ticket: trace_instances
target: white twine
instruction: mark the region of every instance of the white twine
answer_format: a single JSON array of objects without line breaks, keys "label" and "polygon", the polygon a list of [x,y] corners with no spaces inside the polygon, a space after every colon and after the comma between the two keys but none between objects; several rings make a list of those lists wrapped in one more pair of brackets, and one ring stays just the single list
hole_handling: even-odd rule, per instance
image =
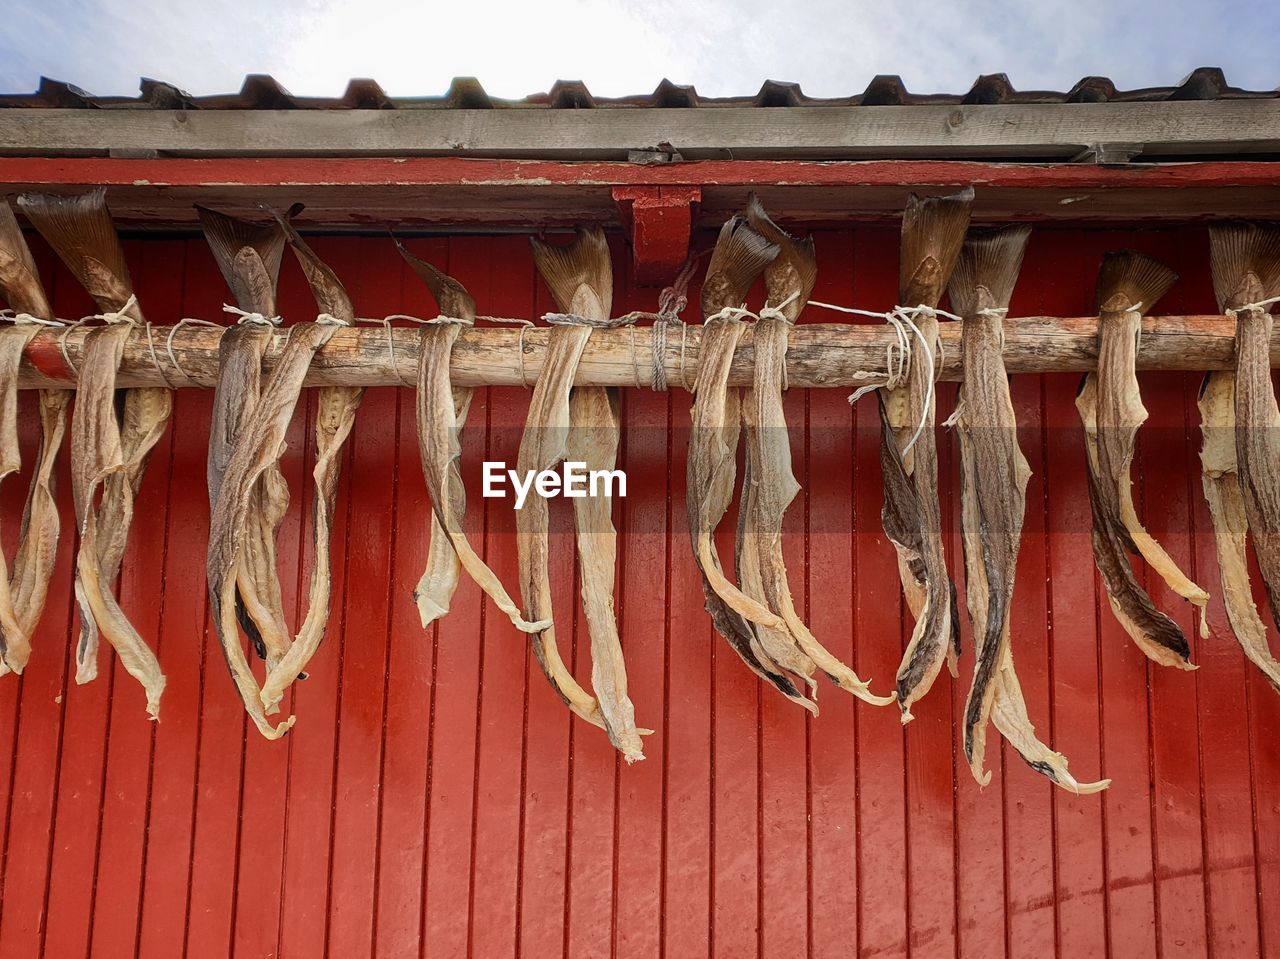
[{"label": "white twine", "polygon": [[719,311],[704,318],[703,326],[719,320],[740,320],[746,318],[759,319],[758,314],[746,308],[744,304],[738,307],[728,306],[722,307]]},{"label": "white twine", "polygon": [[[219,324],[209,321],[193,318],[181,318],[176,325],[170,328],[166,343],[166,350],[170,361],[187,382],[195,382],[193,378],[184,371],[173,350],[173,339],[178,330],[184,325],[201,325],[215,328],[221,331],[226,329]],[[160,369],[159,364],[156,364],[157,370],[168,386],[168,379]],[[150,325],[148,322],[147,327],[148,340],[150,344]],[[155,361],[154,348],[152,352],[153,364]]]},{"label": "white twine", "polygon": [[794,325],[794,321],[790,320],[783,312],[784,308],[799,298],[800,290],[796,290],[777,305],[766,303],[756,314],[757,320],[772,319],[781,320],[789,325]]},{"label": "white twine", "polygon": [[278,315],[269,317],[259,312],[247,311],[228,304],[224,304],[221,311],[238,317],[237,324],[249,323],[277,327],[282,324],[282,317]]},{"label": "white twine", "polygon": [[[942,316],[955,320],[962,320],[956,314],[923,304],[912,307],[895,306],[892,310],[884,312],[867,311],[818,301],[810,300],[810,305],[839,312],[883,319],[893,327],[898,341],[887,346],[885,382],[861,387],[849,396],[851,405],[867,393],[882,388],[895,389],[910,372],[913,352],[909,336],[914,335],[923,347],[923,358],[926,365],[926,391],[920,420],[911,438],[902,450],[903,456],[910,451],[924,430],[934,401],[935,371],[940,374],[945,358],[939,341],[937,356],[914,320],[921,316]],[[857,378],[870,377],[877,374],[857,374]]]},{"label": "white twine", "polygon": [[1276,296],[1230,309],[1224,310],[1224,315],[1235,317],[1242,312],[1263,312],[1271,305],[1280,302],[1280,296]]},{"label": "white twine", "polygon": [[146,322],[145,329],[149,350],[155,369],[167,388],[173,390],[173,385],[163,371],[156,355],[152,334],[152,323]]},{"label": "white twine", "polygon": [[347,327],[352,324],[347,321],[326,312],[322,312],[317,315],[315,322],[318,324],[333,325]]},{"label": "white twine", "polygon": [[524,354],[524,332],[535,325],[531,321],[521,318],[500,317],[485,315],[481,315],[476,317],[494,323],[519,326],[519,330],[517,346],[521,384],[525,389],[529,389],[526,372]]},{"label": "white twine", "polygon": [[16,325],[27,324],[33,324],[60,328],[66,325],[63,321],[46,319],[24,312],[16,312],[12,309],[2,309],[0,313],[0,319],[7,319]]},{"label": "white twine", "polygon": [[132,294],[118,311],[107,311],[87,317],[91,319],[98,319],[109,324],[124,322],[131,324],[136,322],[133,317],[128,315],[128,311],[137,306],[136,295]]}]

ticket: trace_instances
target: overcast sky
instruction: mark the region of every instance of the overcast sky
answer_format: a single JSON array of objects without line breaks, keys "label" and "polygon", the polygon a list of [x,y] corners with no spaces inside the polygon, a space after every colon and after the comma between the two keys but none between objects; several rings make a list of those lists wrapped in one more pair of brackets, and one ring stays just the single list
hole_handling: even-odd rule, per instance
[{"label": "overcast sky", "polygon": [[195,95],[234,92],[246,73],[270,73],[295,95],[339,95],[350,77],[374,77],[392,96],[440,95],[454,76],[477,76],[489,93],[510,98],[547,90],[556,79],[582,80],[600,96],[650,92],[663,76],[713,96],[753,94],[764,79],[799,82],[811,95],[836,96],[861,92],[876,73],[899,73],[914,92],[963,92],[980,73],[1006,72],[1018,89],[1067,89],[1083,75],[1108,75],[1122,88],[1175,84],[1197,66],[1222,66],[1233,85],[1268,90],[1280,85],[1275,39],[1280,36],[1280,3],[1275,0],[919,0],[913,3],[884,0],[564,0],[555,3],[532,0],[270,0],[266,2],[141,0],[0,0],[0,93],[33,91],[42,75],[70,82],[96,94],[136,95],[140,75],[165,80]]}]

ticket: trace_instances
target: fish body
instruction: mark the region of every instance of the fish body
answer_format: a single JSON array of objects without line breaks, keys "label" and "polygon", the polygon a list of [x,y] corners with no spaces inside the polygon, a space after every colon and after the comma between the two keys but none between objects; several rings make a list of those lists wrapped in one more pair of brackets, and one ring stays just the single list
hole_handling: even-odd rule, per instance
[{"label": "fish body", "polygon": [[1176,282],[1176,274],[1157,261],[1132,251],[1118,251],[1105,256],[1098,280],[1099,354],[1097,373],[1086,374],[1076,401],[1085,431],[1091,505],[1094,521],[1092,538],[1095,560],[1117,619],[1147,656],[1162,665],[1191,670],[1189,643],[1178,624],[1157,609],[1135,578],[1126,551],[1139,552],[1174,590],[1201,608],[1209,596],[1183,574],[1138,520],[1132,499],[1130,472],[1137,431],[1148,415],[1141,402],[1136,374],[1136,358],[1142,315]]},{"label": "fish body", "polygon": [[[60,535],[60,520],[54,493],[53,467],[64,437],[71,390],[41,390],[38,395],[41,441],[27,496],[12,572],[5,557],[0,553],[0,674],[23,671],[31,655],[31,637],[44,608]],[[32,256],[8,202],[0,201],[0,292],[16,315],[51,321],[55,318]],[[18,372],[24,350],[41,326],[37,323],[15,319],[14,323],[0,331],[0,480],[21,469],[18,435]]]},{"label": "fish body", "polygon": [[146,322],[133,294],[127,265],[105,201],[104,189],[77,196],[23,195],[17,203],[94,300],[98,308],[116,321],[88,333],[78,375],[78,387],[71,427],[71,467],[73,500],[80,533],[75,582],[81,629],[76,651],[78,684],[96,679],[99,636],[105,636],[128,672],[144,687],[148,715],[157,719],[165,679],[156,657],[120,607],[111,588],[123,558],[137,493],[150,456],[167,425],[173,403],[168,388],[138,388],[125,390],[118,408],[116,378],[125,344],[135,324]]},{"label": "fish body", "polygon": [[[616,457],[619,430],[616,393],[603,387],[573,387],[573,379],[593,327],[609,320],[612,303],[612,267],[608,247],[600,229],[580,230],[571,245],[559,247],[533,240],[534,262],[560,310],[584,321],[555,326],[548,335],[547,360],[534,388],[518,456],[518,470],[524,474],[552,469],[569,455],[586,463],[588,469],[611,469]],[[593,694],[582,688],[560,657],[553,626],[548,563],[548,504],[542,496],[531,496],[517,513],[517,542],[526,622],[547,625],[531,634],[534,656],[560,698],[581,718],[602,728],[629,763],[643,758],[640,729],[635,725],[613,602],[616,537],[608,496],[576,498],[574,504],[576,539],[584,609],[591,638]]]},{"label": "fish body", "polygon": [[974,676],[963,713],[963,749],[974,778],[983,786],[991,779],[984,766],[987,724],[990,720],[1029,766],[1066,790],[1080,795],[1104,789],[1110,782],[1080,783],[1069,773],[1067,759],[1037,738],[1013,663],[1010,617],[1030,469],[1017,442],[1017,424],[1003,357],[1003,317],[1008,308],[1030,231],[1029,227],[1010,227],[998,230],[971,231],[949,283],[951,306],[962,315],[962,353],[964,374],[953,422],[960,440],[963,538],[967,603],[975,644]]},{"label": "fish body", "polygon": [[[903,383],[881,392],[879,407],[882,425],[881,464],[887,493],[881,521],[897,552],[904,593],[917,620],[896,677],[896,691],[904,724],[912,719],[911,705],[928,693],[943,664],[954,651],[958,638],[954,625],[954,589],[948,576],[942,547],[940,506],[938,501],[934,394],[931,364],[914,354]],[[937,307],[958,257],[968,225],[973,193],[971,188],[951,196],[924,198],[909,196],[902,223],[899,289],[900,305],[914,311],[912,350],[927,349],[934,357],[939,356]]]}]

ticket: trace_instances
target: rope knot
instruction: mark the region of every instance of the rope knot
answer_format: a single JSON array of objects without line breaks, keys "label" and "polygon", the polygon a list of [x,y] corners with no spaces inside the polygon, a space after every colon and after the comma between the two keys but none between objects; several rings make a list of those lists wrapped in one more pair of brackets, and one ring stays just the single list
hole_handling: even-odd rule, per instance
[{"label": "rope knot", "polygon": [[269,317],[259,312],[243,310],[235,306],[224,304],[221,310],[225,313],[237,316],[237,324],[253,324],[277,327],[283,322],[280,315]]}]

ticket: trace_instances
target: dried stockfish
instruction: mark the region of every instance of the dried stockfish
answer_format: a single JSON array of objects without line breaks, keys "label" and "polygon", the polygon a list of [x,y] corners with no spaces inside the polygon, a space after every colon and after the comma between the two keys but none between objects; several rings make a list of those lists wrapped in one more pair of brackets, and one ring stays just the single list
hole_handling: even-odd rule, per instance
[{"label": "dried stockfish", "polygon": [[[30,639],[44,607],[61,527],[53,490],[53,468],[63,437],[71,390],[41,390],[39,396],[41,439],[36,466],[29,488],[12,574],[0,553],[0,676],[11,670],[21,674],[31,653]],[[18,404],[17,383],[18,369],[25,348],[44,322],[53,321],[53,314],[32,257],[8,203],[0,199],[0,289],[15,316],[14,323],[0,331],[0,481],[21,468],[17,426]]]},{"label": "dried stockfish", "polygon": [[[895,544],[904,594],[917,621],[897,674],[896,687],[904,724],[912,719],[911,706],[928,692],[948,655],[954,657],[958,642],[954,588],[948,577],[942,548],[940,511],[937,488],[937,451],[934,433],[935,404],[933,376],[938,363],[913,354],[903,382],[881,391],[880,410],[882,423],[881,460],[886,490],[882,521],[887,536]],[[912,349],[925,349],[935,358],[939,351],[937,307],[959,254],[969,222],[973,191],[971,187],[952,196],[921,198],[910,194],[902,224],[899,295],[901,305],[914,326]]]},{"label": "dried stockfish", "polygon": [[459,438],[472,399],[473,389],[451,386],[450,359],[460,328],[475,325],[476,303],[461,283],[411,254],[397,240],[397,246],[403,258],[428,287],[443,315],[422,325],[417,386],[417,420],[420,458],[432,505],[427,567],[413,592],[424,629],[448,612],[462,566],[519,630],[535,633],[550,626],[550,620],[528,624],[494,573],[471,546],[465,532],[466,494],[458,464],[461,453]]},{"label": "dried stockfish", "polygon": [[[617,397],[604,387],[571,388],[577,366],[593,326],[607,325],[612,303],[612,266],[604,234],[598,229],[580,230],[571,245],[558,248],[536,240],[532,242],[534,262],[560,310],[575,318],[572,323],[556,326],[549,335],[546,362],[534,389],[518,458],[518,470],[524,475],[553,468],[567,457],[585,463],[588,470],[613,469],[618,441]],[[613,605],[616,534],[611,519],[611,499],[606,496],[575,498],[574,511],[583,603],[591,639],[594,696],[582,689],[559,657],[553,624],[531,635],[534,653],[549,682],[574,713],[604,729],[629,763],[642,758],[641,730],[635,725]],[[541,496],[532,496],[516,514],[522,595],[529,622],[550,620],[552,608],[548,570],[548,505]]]},{"label": "dried stockfish", "polygon": [[1154,259],[1132,251],[1107,253],[1100,270],[1098,282],[1099,334],[1098,372],[1086,374],[1076,404],[1086,431],[1095,559],[1117,618],[1147,656],[1163,665],[1193,670],[1187,638],[1173,620],[1159,612],[1135,579],[1125,550],[1140,553],[1177,593],[1203,609],[1209,595],[1188,580],[1139,522],[1132,500],[1130,472],[1137,430],[1148,416],[1140,397],[1136,374],[1136,358],[1142,315],[1175,283],[1177,274]]},{"label": "dried stockfish", "polygon": [[136,324],[145,322],[134,297],[128,270],[105,200],[104,189],[77,196],[23,195],[18,201],[21,208],[93,298],[108,324],[92,330],[86,338],[71,429],[71,462],[73,497],[81,537],[77,561],[75,589],[82,627],[77,648],[77,683],[96,678],[99,631],[109,640],[127,671],[145,687],[149,715],[158,719],[159,701],[166,681],[157,659],[119,606],[111,588],[121,565],[137,493],[150,455],[166,426],[171,410],[171,392],[164,388],[125,389],[122,418],[117,414],[115,381],[126,341]]},{"label": "dried stockfish", "polygon": [[[763,270],[768,298],[755,325],[753,341],[755,365],[753,387],[744,393],[742,411],[747,434],[748,466],[744,477],[743,518],[739,526],[740,546],[745,539],[748,554],[755,552],[754,563],[748,560],[746,572],[753,581],[759,576],[759,589],[743,588],[783,618],[787,633],[758,626],[757,632],[774,662],[810,681],[816,666],[839,687],[874,705],[888,705],[895,698],[872,695],[866,682],[819,643],[794,609],[782,549],[782,517],[800,489],[792,471],[789,438],[782,400],[789,330],[805,307],[816,280],[817,267],[812,238],[799,243],[773,223],[754,195],[748,209],[749,226],[780,249],[777,257]],[[765,643],[766,631],[784,642]],[[780,646],[783,655],[799,652],[785,660],[772,652]],[[743,581],[740,547],[739,580]]]},{"label": "dried stockfish", "polygon": [[[750,228],[745,217],[735,216],[722,227],[703,284],[701,298],[704,327],[694,393],[688,462],[686,500],[693,551],[701,573],[706,606],[717,630],[753,671],[791,699],[816,714],[817,708],[770,655],[765,643],[783,650],[783,662],[793,662],[796,672],[803,676],[809,668],[801,662],[795,663],[787,645],[795,643],[783,618],[726,580],[712,537],[732,499],[735,476],[735,455],[741,427],[740,390],[727,387],[734,351],[746,327],[738,314],[754,281],[779,252],[778,247]],[[758,630],[768,630],[763,641]]]},{"label": "dried stockfish", "polygon": [[[350,387],[328,387],[321,389],[316,424],[317,454],[312,476],[317,490],[313,511],[314,561],[305,620],[293,641],[260,688],[244,654],[236,627],[235,595],[246,550],[255,488],[277,463],[287,447],[285,436],[314,353],[329,340],[335,330],[354,321],[354,311],[342,285],[283,218],[276,217],[307,276],[320,310],[319,320],[291,326],[284,351],[239,434],[223,475],[211,523],[207,570],[213,618],[230,670],[248,713],[263,736],[275,740],[294,724],[292,715],[273,727],[266,718],[282,699],[285,689],[298,677],[323,638],[329,614],[330,572],[329,544],[339,467],[338,455],[349,432],[364,390]],[[287,633],[282,621],[272,628]],[[274,495],[268,485],[263,495]]]},{"label": "dried stockfish", "polygon": [[1253,601],[1245,542],[1251,532],[1273,616],[1280,619],[1280,473],[1276,434],[1280,419],[1271,378],[1269,350],[1273,321],[1265,303],[1280,293],[1280,226],[1238,223],[1210,227],[1211,263],[1218,307],[1237,319],[1235,370],[1209,373],[1199,399],[1204,440],[1202,450],[1203,484],[1213,523],[1225,605],[1233,631],[1246,656],[1279,691],[1280,663],[1271,655],[1264,624]]},{"label": "dried stockfish", "polygon": [[1066,758],[1040,741],[1030,720],[1013,661],[1010,634],[1010,611],[1025,508],[1025,490],[1031,472],[1017,442],[1016,421],[1003,359],[1003,324],[1031,228],[1019,226],[989,231],[971,231],[948,285],[952,308],[963,317],[962,342],[964,377],[952,422],[957,428],[961,451],[963,533],[967,604],[974,635],[976,658],[974,676],[964,712],[963,745],[973,776],[983,786],[991,780],[984,766],[988,718],[1031,767],[1071,793],[1097,793],[1110,782],[1080,783],[1069,772]]},{"label": "dried stockfish", "polygon": [[[239,322],[223,334],[219,346],[219,374],[214,396],[207,467],[207,480],[211,513],[216,509],[218,493],[236,441],[260,396],[262,359],[271,342],[276,316],[276,284],[286,238],[277,225],[258,226],[197,206],[205,237],[242,313]],[[236,616],[258,656],[272,669],[290,646],[276,564],[276,531],[287,509],[290,494],[276,463],[269,466],[251,492],[242,557],[237,570]]]},{"label": "dried stockfish", "polygon": [[[605,387],[572,388],[577,366],[593,326],[607,325],[612,302],[612,269],[607,243],[600,229],[581,230],[565,248],[532,240],[534,262],[559,308],[575,320],[557,326],[549,333],[546,362],[534,388],[518,456],[518,470],[525,476],[553,468],[567,457],[576,457],[591,469],[612,468],[617,442],[616,400]],[[609,497],[575,499],[575,522],[584,607],[591,639],[595,696],[580,687],[559,655],[553,624],[530,634],[535,657],[554,690],[575,714],[603,729],[629,762],[643,758],[639,729],[635,726],[614,614],[612,596],[616,542]],[[548,563],[548,504],[541,495],[534,495],[517,512],[517,538],[522,598],[529,623],[550,621],[552,608]]]}]

